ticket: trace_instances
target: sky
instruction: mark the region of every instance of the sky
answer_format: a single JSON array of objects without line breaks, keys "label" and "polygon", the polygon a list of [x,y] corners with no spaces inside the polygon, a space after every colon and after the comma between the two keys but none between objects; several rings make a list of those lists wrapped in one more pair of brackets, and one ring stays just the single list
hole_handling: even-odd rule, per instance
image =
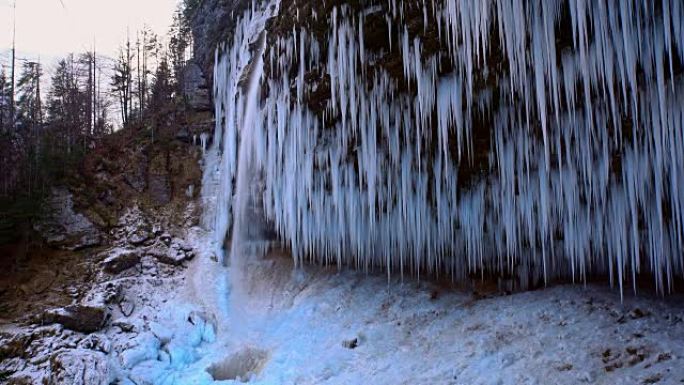
[{"label": "sky", "polygon": [[[16,42],[19,59],[24,58],[31,60],[40,58],[42,62],[49,62],[72,52],[83,52],[92,48],[94,42],[99,54],[115,57],[119,46],[126,38],[129,29],[133,41],[135,37],[135,31],[147,25],[155,32],[161,35],[168,31],[178,0],[16,0]],[[6,64],[8,60],[7,55],[12,39],[13,0],[0,0],[0,57],[0,63]]]}]

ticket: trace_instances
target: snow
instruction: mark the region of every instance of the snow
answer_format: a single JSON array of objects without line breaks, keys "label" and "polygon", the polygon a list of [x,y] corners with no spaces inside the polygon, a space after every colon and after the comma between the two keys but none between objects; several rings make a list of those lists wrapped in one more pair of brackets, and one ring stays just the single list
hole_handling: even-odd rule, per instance
[{"label": "snow", "polygon": [[[414,383],[446,384],[639,383],[653,377],[674,383],[684,378],[684,366],[679,362],[684,356],[684,308],[679,298],[665,301],[645,296],[627,297],[621,305],[619,294],[605,287],[558,286],[546,290],[503,296],[475,284],[470,291],[448,291],[433,285],[393,280],[388,284],[386,278],[347,271],[340,272],[314,268],[292,270],[287,258],[273,255],[257,264],[246,293],[251,305],[247,314],[221,310],[213,301],[229,295],[213,283],[231,278],[230,270],[211,260],[210,233],[195,228],[188,236],[193,245],[202,248],[187,272],[187,283],[176,288],[169,301],[157,313],[149,331],[136,338],[139,347],[133,349],[139,362],[127,373],[136,383],[215,385],[247,382],[254,384],[343,384],[372,382],[379,384]],[[236,373],[244,369],[243,378],[216,380],[209,373]],[[194,326],[188,319],[200,315]]]}]

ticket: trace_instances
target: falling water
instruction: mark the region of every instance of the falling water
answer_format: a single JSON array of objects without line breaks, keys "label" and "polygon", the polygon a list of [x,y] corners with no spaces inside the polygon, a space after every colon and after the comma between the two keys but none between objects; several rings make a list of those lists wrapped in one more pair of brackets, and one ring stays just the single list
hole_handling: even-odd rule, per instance
[{"label": "falling water", "polygon": [[250,238],[255,235],[253,230],[257,221],[253,210],[255,195],[253,191],[254,169],[254,133],[261,122],[258,118],[259,114],[259,106],[260,86],[263,73],[263,52],[265,45],[265,32],[261,32],[257,40],[257,46],[254,55],[245,75],[247,79],[244,114],[241,121],[240,142],[238,154],[236,193],[234,199],[234,219],[230,252],[232,299],[233,306],[240,307],[244,304],[244,279],[247,271],[246,260],[255,253],[255,248],[249,246]]}]

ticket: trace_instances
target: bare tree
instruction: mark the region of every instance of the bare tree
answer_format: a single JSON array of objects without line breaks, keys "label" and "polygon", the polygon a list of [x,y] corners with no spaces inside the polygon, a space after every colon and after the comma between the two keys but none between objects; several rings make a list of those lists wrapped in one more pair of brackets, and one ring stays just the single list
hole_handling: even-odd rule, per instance
[{"label": "bare tree", "polygon": [[128,125],[130,116],[132,109],[132,70],[131,66],[133,57],[132,57],[130,40],[127,40],[124,47],[120,48],[119,57],[114,66],[114,74],[112,78],[112,89],[118,96],[121,109],[121,119],[124,126]]}]

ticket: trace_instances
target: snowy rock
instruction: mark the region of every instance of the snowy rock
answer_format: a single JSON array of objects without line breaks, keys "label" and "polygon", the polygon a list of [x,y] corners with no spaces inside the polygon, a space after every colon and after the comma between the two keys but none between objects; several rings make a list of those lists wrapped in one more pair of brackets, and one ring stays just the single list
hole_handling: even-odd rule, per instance
[{"label": "snowy rock", "polygon": [[31,341],[32,336],[24,334],[19,334],[11,336],[0,336],[0,358],[4,359],[8,358],[19,357],[23,356],[25,352],[25,348]]},{"label": "snowy rock", "polygon": [[193,251],[193,247],[191,246],[187,243],[180,239],[175,238],[173,241],[171,248],[178,250],[181,250],[185,252]]},{"label": "snowy rock", "polygon": [[105,354],[89,350],[79,349],[74,350],[69,350],[57,353],[51,358],[51,383],[56,384],[83,385],[110,385],[115,378],[115,374]]},{"label": "snowy rock", "polygon": [[162,227],[160,224],[156,223],[152,226],[152,233],[157,236],[158,236],[163,233]]},{"label": "snowy rock", "polygon": [[61,246],[66,240],[66,236],[62,234],[55,234],[47,233],[45,236],[45,240],[48,246],[55,247]]},{"label": "snowy rock", "polygon": [[107,312],[104,305],[76,304],[61,308],[49,310],[43,315],[43,321],[49,323],[58,323],[62,325],[66,328],[77,332],[90,333],[100,330],[104,326],[107,316]]},{"label": "snowy rock", "polygon": [[80,341],[78,347],[81,349],[92,350],[99,351],[103,353],[108,354],[111,352],[112,344],[110,340],[106,336],[98,334],[92,334]]},{"label": "snowy rock", "polygon": [[183,251],[170,248],[162,247],[156,247],[148,251],[148,254],[157,260],[161,263],[169,265],[178,266],[182,265],[183,262],[189,259],[187,254]]},{"label": "snowy rock", "polygon": [[144,243],[149,240],[153,236],[150,232],[145,229],[140,228],[135,230],[135,231],[128,235],[127,240],[131,245],[138,246]]},{"label": "snowy rock", "polygon": [[100,245],[102,241],[102,237],[96,233],[89,233],[80,237],[80,239],[72,246],[68,248],[73,251],[77,251],[89,248],[92,248]]},{"label": "snowy rock", "polygon": [[170,246],[173,239],[173,238],[170,234],[166,233],[165,233],[160,236],[160,240],[167,246]]},{"label": "snowy rock", "polygon": [[120,310],[125,317],[128,317],[132,315],[135,309],[135,304],[132,302],[126,299],[125,299],[119,303],[118,306]]},{"label": "snowy rock", "polygon": [[125,350],[119,355],[121,366],[128,369],[132,368],[145,361],[156,359],[158,355],[158,351],[161,346],[159,339],[149,332],[148,333],[144,333],[134,340],[135,345]]},{"label": "snowy rock", "polygon": [[116,274],[126,270],[133,267],[140,262],[141,257],[138,251],[131,250],[120,250],[120,249],[112,252],[103,262],[103,267],[105,272],[112,274]]},{"label": "snowy rock", "polygon": [[[169,377],[168,367],[169,365],[163,362],[156,360],[151,360],[151,359],[137,365],[131,372],[130,379],[136,384],[157,384],[162,383],[163,379]],[[172,379],[170,383],[174,383]]]},{"label": "snowy rock", "polygon": [[96,307],[101,306],[100,304],[110,304],[118,302],[121,297],[121,287],[120,282],[106,282],[106,283],[93,287],[86,295],[82,302],[83,303],[92,304]]},{"label": "snowy rock", "polygon": [[149,326],[150,328],[150,332],[161,341],[162,344],[167,344],[172,340],[174,336],[174,332],[172,329],[165,326],[157,322],[151,322]]},{"label": "snowy rock", "polygon": [[112,322],[112,326],[117,327],[123,332],[126,333],[133,332],[136,328],[135,324],[134,324],[130,321],[127,319],[117,319]]}]

